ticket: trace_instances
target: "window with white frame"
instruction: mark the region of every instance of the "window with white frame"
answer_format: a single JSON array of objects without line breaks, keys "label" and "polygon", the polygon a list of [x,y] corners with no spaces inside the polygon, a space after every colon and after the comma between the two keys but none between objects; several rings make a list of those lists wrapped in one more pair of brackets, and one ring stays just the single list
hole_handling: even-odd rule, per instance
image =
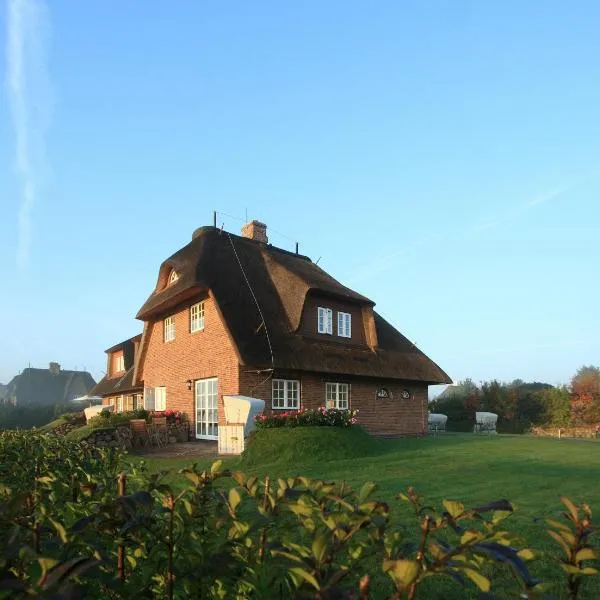
[{"label": "window with white frame", "polygon": [[121,372],[125,370],[124,356],[123,353],[121,353],[115,356],[115,373]]},{"label": "window with white frame", "polygon": [[179,279],[178,273],[174,270],[173,269],[170,273],[168,283],[169,285],[175,282]]},{"label": "window with white frame", "polygon": [[318,333],[323,334],[327,334],[332,335],[333,331],[332,330],[333,312],[331,308],[318,307]]},{"label": "window with white frame", "polygon": [[272,409],[298,409],[300,402],[300,386],[298,380],[294,380],[274,379],[272,382]]},{"label": "window with white frame", "polygon": [[175,317],[171,316],[164,319],[164,341],[167,342],[173,341],[175,338],[175,323],[174,318]]},{"label": "window with white frame", "polygon": [[190,307],[190,332],[193,333],[204,329],[204,325],[205,309],[204,302],[200,302],[195,304]]},{"label": "window with white frame", "polygon": [[123,395],[116,397],[116,406],[115,411],[118,412],[123,412]]},{"label": "window with white frame", "polygon": [[141,394],[135,394],[134,399],[134,410],[142,409],[144,408],[143,395]]},{"label": "window with white frame", "polygon": [[344,410],[349,409],[349,384],[345,383],[338,383],[326,382],[326,408],[334,408]]},{"label": "window with white frame", "polygon": [[351,314],[344,312],[338,312],[338,336],[342,337],[351,338]]},{"label": "window with white frame", "polygon": [[162,411],[166,410],[166,387],[160,386],[155,388],[155,406],[154,411]]}]

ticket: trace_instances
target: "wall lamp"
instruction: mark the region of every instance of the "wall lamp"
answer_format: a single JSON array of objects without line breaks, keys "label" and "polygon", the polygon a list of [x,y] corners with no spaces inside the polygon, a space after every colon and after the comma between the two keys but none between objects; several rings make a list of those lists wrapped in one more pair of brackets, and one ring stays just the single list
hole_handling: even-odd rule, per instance
[{"label": "wall lamp", "polygon": [[192,387],[193,383],[191,379],[188,379],[186,382],[187,388],[190,392],[192,389]]}]

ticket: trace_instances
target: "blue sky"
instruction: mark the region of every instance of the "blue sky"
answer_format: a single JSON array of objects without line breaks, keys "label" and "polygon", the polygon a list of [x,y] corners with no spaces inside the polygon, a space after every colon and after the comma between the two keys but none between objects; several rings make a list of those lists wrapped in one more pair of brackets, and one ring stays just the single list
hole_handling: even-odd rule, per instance
[{"label": "blue sky", "polygon": [[455,378],[566,382],[580,365],[600,362],[599,294],[600,82],[600,3],[435,1],[341,2],[53,2],[11,0],[3,3],[0,26],[4,88],[0,98],[0,267],[3,272],[0,311],[5,318],[0,339],[0,381],[5,383],[25,365],[44,366],[53,359],[67,368],[86,367],[99,379],[105,368],[105,348],[142,330],[134,315],[154,286],[159,263],[187,242],[194,228],[211,223],[213,208],[221,212],[218,224],[237,233],[246,214],[268,223],[270,242],[290,250],[298,239],[301,249],[341,281],[375,300],[378,310]]}]

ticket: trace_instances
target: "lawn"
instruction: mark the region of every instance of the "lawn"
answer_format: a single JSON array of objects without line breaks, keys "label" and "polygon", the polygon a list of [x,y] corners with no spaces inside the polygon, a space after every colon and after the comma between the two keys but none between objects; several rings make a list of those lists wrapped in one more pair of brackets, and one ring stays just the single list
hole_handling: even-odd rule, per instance
[{"label": "lawn", "polygon": [[[293,446],[299,450],[284,455],[275,448],[272,456],[267,456],[264,463],[242,464],[239,458],[226,458],[226,466],[256,475],[289,476],[298,474],[331,480],[343,480],[356,487],[369,479],[378,485],[377,497],[393,503],[396,494],[411,485],[431,503],[438,504],[444,498],[460,500],[466,504],[474,505],[501,498],[510,499],[517,511],[509,520],[509,528],[523,535],[529,546],[546,553],[558,553],[556,544],[547,536],[543,518],[557,516],[562,508],[558,497],[565,494],[578,503],[585,502],[600,509],[600,487],[597,482],[600,471],[600,444],[594,441],[539,438],[525,436],[449,434],[419,439],[385,440],[365,447],[365,456],[344,458],[332,449],[333,459],[327,459],[321,448],[314,452],[302,447],[302,430],[291,430],[285,435],[298,436]],[[542,579],[560,581],[563,575],[541,558],[533,572]],[[146,462],[151,470],[176,469],[189,464],[188,460],[150,459]],[[600,576],[586,582],[581,597],[590,598],[600,597]],[[395,513],[401,517],[406,509],[401,505]],[[447,591],[444,597],[465,597]],[[561,596],[558,590],[552,590],[557,596]]]}]

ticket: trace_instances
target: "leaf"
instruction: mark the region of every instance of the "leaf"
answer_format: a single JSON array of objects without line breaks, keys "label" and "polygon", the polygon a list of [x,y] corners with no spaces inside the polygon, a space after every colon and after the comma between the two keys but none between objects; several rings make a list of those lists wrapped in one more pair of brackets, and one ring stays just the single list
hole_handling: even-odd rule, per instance
[{"label": "leaf", "polygon": [[394,581],[399,583],[405,587],[413,583],[418,578],[420,571],[420,566],[418,562],[413,560],[384,560],[383,565],[383,570],[391,576]]},{"label": "leaf", "polygon": [[550,519],[546,519],[546,523],[552,527],[564,531],[570,531],[569,527],[562,523],[555,520]]},{"label": "leaf", "polygon": [[455,519],[464,513],[464,505],[460,502],[449,500],[444,499],[442,503],[446,510],[450,515],[454,519]]},{"label": "leaf", "polygon": [[237,507],[241,502],[242,498],[239,492],[236,488],[231,488],[229,491],[228,497],[228,501],[233,511],[235,511]]},{"label": "leaf", "polygon": [[57,521],[56,521],[51,518],[49,518],[50,521],[56,530],[60,538],[63,543],[66,543],[68,539],[67,533],[65,528],[62,524]]},{"label": "leaf", "polygon": [[316,590],[320,589],[319,583],[313,575],[304,569],[299,567],[294,567],[288,570],[306,581],[312,585]]},{"label": "leaf", "polygon": [[567,558],[570,558],[570,548],[566,542],[564,540],[559,534],[552,530],[548,530],[547,533],[556,541],[562,546],[567,556]]},{"label": "leaf", "polygon": [[468,567],[462,569],[462,572],[482,591],[487,593],[490,589],[490,581],[483,575],[478,571]]},{"label": "leaf", "polygon": [[582,569],[581,569],[580,573],[584,575],[594,575],[598,573],[598,570],[592,567],[586,567]]},{"label": "leaf", "polygon": [[563,504],[567,509],[572,517],[573,521],[577,522],[579,517],[578,509],[574,503],[568,498],[564,496],[561,496],[560,499]]},{"label": "leaf", "polygon": [[579,562],[586,560],[590,560],[595,559],[597,555],[595,551],[591,548],[583,548],[577,552],[575,560]]},{"label": "leaf", "polygon": [[482,535],[478,531],[472,530],[468,530],[460,537],[460,544],[465,545],[477,540],[481,539]]},{"label": "leaf", "polygon": [[59,561],[55,559],[44,557],[45,558],[39,557],[37,560],[41,567],[42,571],[42,576],[51,569],[58,564]]},{"label": "leaf", "polygon": [[377,487],[375,483],[369,481],[364,483],[359,492],[358,497],[358,503],[361,504],[365,502],[372,493]]},{"label": "leaf", "polygon": [[47,589],[74,576],[82,573],[97,565],[101,564],[101,561],[96,560],[89,558],[79,557],[57,565],[49,572],[48,577],[43,588]]},{"label": "leaf", "polygon": [[535,553],[530,549],[525,548],[521,550],[517,553],[518,557],[524,560],[533,560],[535,557]]},{"label": "leaf", "polygon": [[323,560],[327,547],[327,541],[325,535],[319,535],[315,537],[315,538],[312,544],[312,551],[314,556],[319,563]]},{"label": "leaf", "polygon": [[219,473],[220,473],[223,462],[222,460],[216,460],[211,466],[211,467],[210,471],[213,476]]}]

